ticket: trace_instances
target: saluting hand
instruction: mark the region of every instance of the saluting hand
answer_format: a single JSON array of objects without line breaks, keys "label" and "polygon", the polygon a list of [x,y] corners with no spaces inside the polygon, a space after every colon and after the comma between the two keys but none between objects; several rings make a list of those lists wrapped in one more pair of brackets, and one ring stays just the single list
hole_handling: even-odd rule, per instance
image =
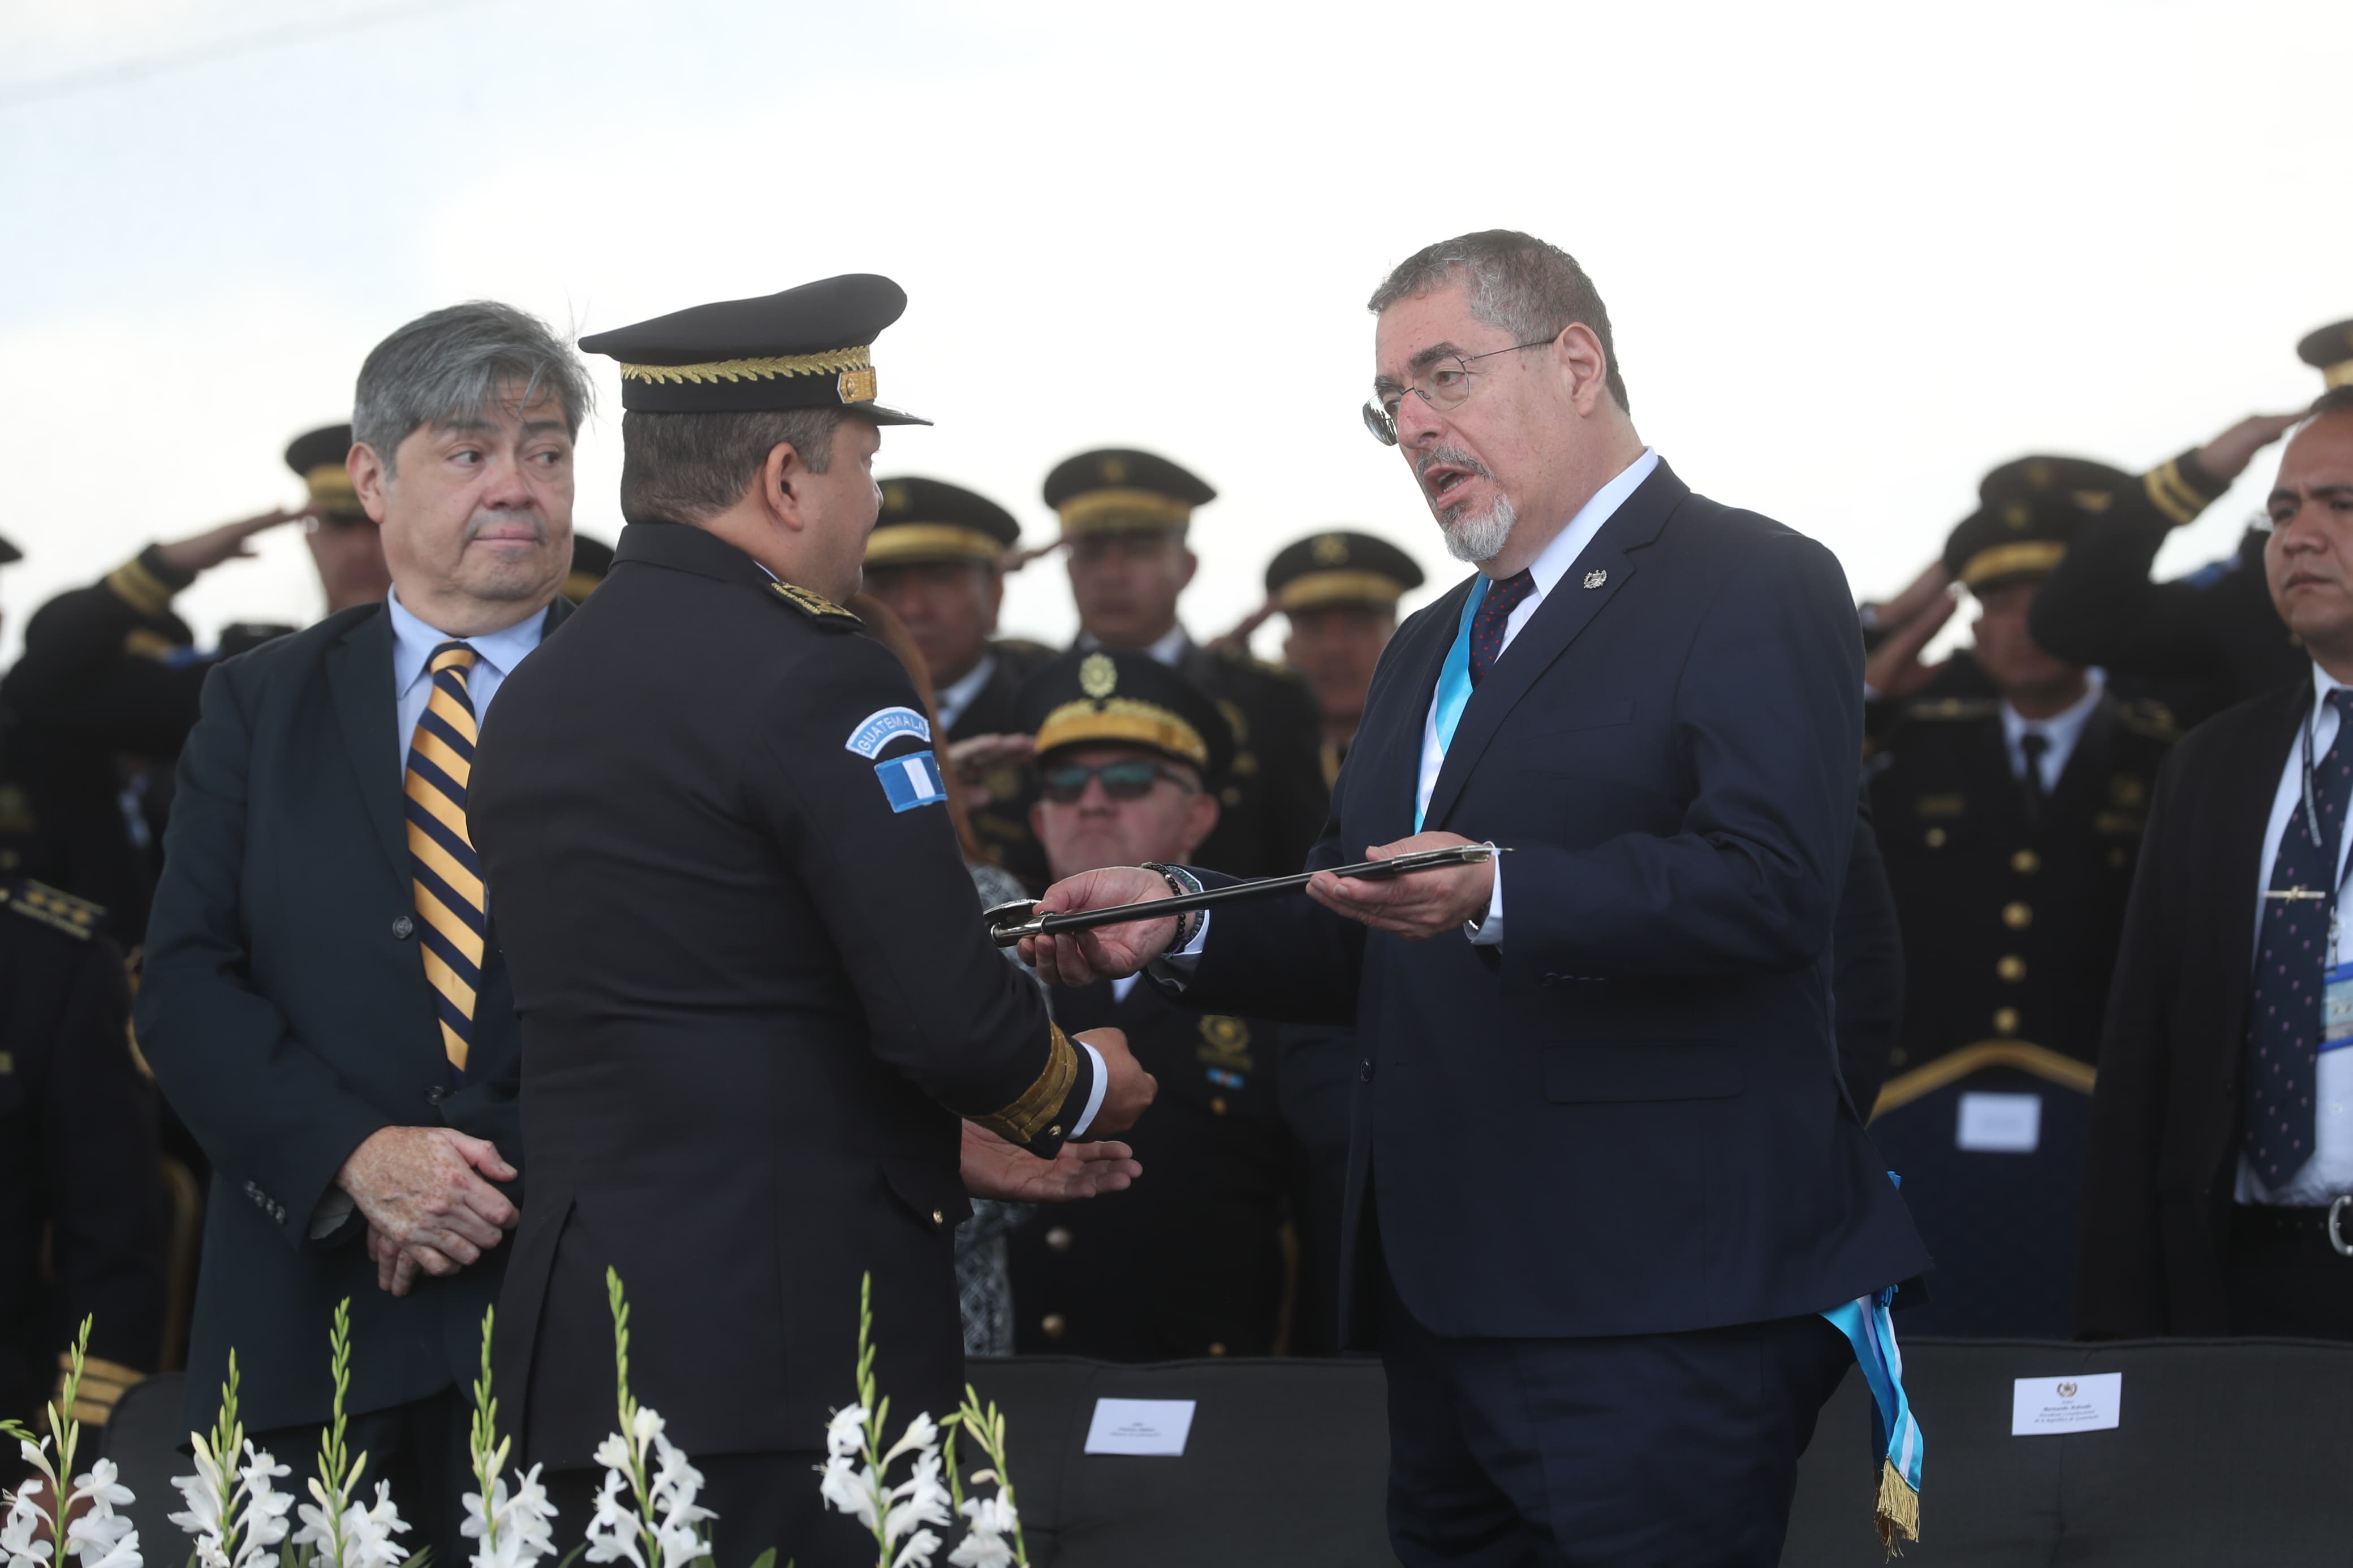
[{"label": "saluting hand", "polygon": [[308,515],[307,511],[281,508],[219,526],[198,534],[159,545],[157,553],[174,570],[190,574],[198,574],[230,559],[252,556],[255,552],[248,542],[252,535]]},{"label": "saluting hand", "polygon": [[[1492,898],[1496,865],[1493,859],[1383,879],[1353,879],[1320,871],[1307,885],[1308,895],[1333,910],[1374,929],[1419,942],[1461,929],[1467,921],[1485,915]],[[1424,832],[1388,845],[1367,847],[1366,859],[1383,860],[1405,854],[1477,842],[1450,832]]]},{"label": "saluting hand", "polygon": [[[1175,917],[1140,921],[1070,934],[1023,939],[1018,948],[1024,962],[1032,965],[1047,982],[1073,987],[1134,973],[1166,950],[1177,932],[1180,921]],[[1037,914],[1064,913],[1171,898],[1166,879],[1143,868],[1112,867],[1086,872],[1052,885],[1037,903]]]},{"label": "saluting hand", "polygon": [[960,1169],[967,1191],[972,1196],[1028,1203],[1071,1201],[1126,1189],[1143,1171],[1128,1145],[1116,1142],[1065,1142],[1052,1161],[1041,1159],[969,1121],[964,1123]]}]

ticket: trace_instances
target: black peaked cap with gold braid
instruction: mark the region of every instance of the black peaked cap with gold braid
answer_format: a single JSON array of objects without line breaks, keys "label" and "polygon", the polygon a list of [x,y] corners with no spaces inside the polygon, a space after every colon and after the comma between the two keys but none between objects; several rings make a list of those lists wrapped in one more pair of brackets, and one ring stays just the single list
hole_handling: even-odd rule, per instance
[{"label": "black peaked cap with gold braid", "polygon": [[1042,493],[1047,505],[1057,511],[1065,535],[1175,531],[1185,529],[1194,510],[1213,500],[1218,493],[1207,482],[1169,459],[1137,449],[1098,449],[1079,454],[1060,463],[1047,477]]},{"label": "black peaked cap with gold braid", "polygon": [[903,314],[907,298],[897,283],[878,274],[848,274],[811,282],[768,296],[704,304],[580,339],[579,348],[619,361],[624,409],[654,412],[744,412],[834,407],[857,413],[881,425],[930,424],[929,420],[879,404],[873,346],[880,333]]},{"label": "black peaked cap with gold braid", "polygon": [[1042,765],[1056,753],[1083,747],[1132,747],[1188,764],[1200,773],[1205,787],[1214,792],[1222,784],[1236,752],[1232,729],[1214,700],[1187,678],[1142,653],[1098,648],[1066,652],[1031,675],[1019,689],[1016,700],[1023,728],[1035,738],[1037,758]]},{"label": "black peaked cap with gold braid", "polygon": [[346,458],[353,441],[353,428],[348,423],[316,428],[299,437],[285,449],[284,459],[289,468],[305,482],[311,510],[323,518],[344,521],[368,521],[347,472]]},{"label": "black peaked cap with gold braid", "polygon": [[1408,553],[1389,542],[1357,531],[1332,531],[1297,541],[1279,552],[1267,568],[1264,580],[1269,595],[1285,612],[1337,605],[1367,605],[1393,610],[1405,593],[1422,584],[1425,574]]},{"label": "black peaked cap with gold braid", "polygon": [[573,557],[561,592],[564,597],[576,603],[583,601],[598,587],[611,568],[614,559],[614,547],[595,538],[575,532],[573,536]]},{"label": "black peaked cap with gold braid", "polygon": [[2322,372],[2326,386],[2332,389],[2353,384],[2353,321],[2345,321],[2316,330],[2299,342],[2297,351],[2300,360]]},{"label": "black peaked cap with gold braid", "polygon": [[1980,485],[1980,509],[1955,528],[1947,543],[1943,563],[1953,579],[1979,593],[2012,581],[2046,576],[2056,569],[2078,528],[2105,514],[2142,486],[2140,478],[2091,459],[2031,455],[1992,469]]},{"label": "black peaked cap with gold braid", "polygon": [[898,476],[879,480],[881,500],[876,526],[868,542],[864,563],[869,567],[944,563],[973,562],[994,565],[1019,542],[1019,523],[1007,510],[977,493],[951,483],[916,476]]}]

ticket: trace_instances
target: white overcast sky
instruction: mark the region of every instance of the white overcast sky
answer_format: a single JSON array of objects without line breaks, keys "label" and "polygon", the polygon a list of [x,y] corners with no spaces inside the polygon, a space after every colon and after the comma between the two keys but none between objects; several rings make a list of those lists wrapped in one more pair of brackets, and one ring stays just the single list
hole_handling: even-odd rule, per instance
[{"label": "white overcast sky", "polygon": [[[1427,241],[1479,226],[1525,227],[1577,255],[1609,302],[1638,427],[1699,489],[1782,519],[1834,547],[1860,594],[1891,591],[1936,552],[1989,466],[2033,449],[2149,466],[2254,408],[2295,405],[2319,388],[2291,348],[2308,328],[2353,314],[2353,221],[2339,66],[2353,48],[2353,5],[2205,1],[1965,5],[1186,4],[528,0],[0,0],[0,527],[30,558],[0,574],[1,658],[35,605],[140,547],[298,497],[278,455],[292,434],[347,415],[353,374],[368,346],[408,317],[469,296],[507,299],[577,332],[858,268],[895,276],[913,303],[877,351],[883,397],[939,422],[889,433],[882,464],[978,488],[1049,537],[1039,483],[1060,458],[1096,444],[1153,447],[1204,474],[1222,493],[1195,521],[1204,568],[1184,607],[1197,634],[1219,632],[1255,604],[1266,558],[1302,531],[1348,524],[1398,539],[1446,584],[1457,576],[1399,460],[1360,428],[1372,331],[1362,301],[1388,266]],[[183,595],[201,632],[237,619],[307,620],[320,606],[299,540],[284,535]],[[594,359],[606,408],[584,437],[577,526],[617,535],[617,382]],[[2273,468],[2267,454],[2232,496],[2167,546],[2168,571],[2226,552]],[[1058,641],[1074,627],[1059,563],[1015,580],[1006,627]]]}]

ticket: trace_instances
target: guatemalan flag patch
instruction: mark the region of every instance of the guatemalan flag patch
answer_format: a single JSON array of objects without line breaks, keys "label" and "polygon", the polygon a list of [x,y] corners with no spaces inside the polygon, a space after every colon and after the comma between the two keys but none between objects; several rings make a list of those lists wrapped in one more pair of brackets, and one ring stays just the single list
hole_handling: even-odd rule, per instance
[{"label": "guatemalan flag patch", "polygon": [[894,814],[946,801],[947,795],[936,760],[931,750],[923,750],[875,763],[875,770]]}]

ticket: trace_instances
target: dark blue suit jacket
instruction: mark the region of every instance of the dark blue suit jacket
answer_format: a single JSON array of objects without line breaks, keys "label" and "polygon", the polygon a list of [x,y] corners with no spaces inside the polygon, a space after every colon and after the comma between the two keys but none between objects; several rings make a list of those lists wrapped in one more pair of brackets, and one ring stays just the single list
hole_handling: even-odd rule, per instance
[{"label": "dark blue suit jacket", "polygon": [[[467,1384],[479,1361],[480,1314],[496,1297],[510,1245],[449,1279],[418,1278],[414,1294],[396,1300],[378,1289],[356,1215],[326,1238],[310,1237],[311,1221],[349,1153],[382,1127],[448,1125],[493,1142],[512,1165],[523,1164],[518,1104],[520,1035],[507,972],[491,931],[466,1084],[453,1090],[421,963],[404,815],[389,611],[378,605],[348,609],[216,667],[205,685],[202,717],[185,745],[136,1013],[137,1034],[164,1093],[198,1139],[214,1166],[188,1359],[186,1423],[208,1426],[233,1346],[241,1375],[241,1415],[249,1431],[326,1420],[332,1398],[327,1341],[335,1302],[352,1299],[352,1411],[366,1413]],[[558,599],[543,623],[551,632],[572,608]],[[521,1179],[501,1189],[520,1204]]]},{"label": "dark blue suit jacket", "polygon": [[[1698,497],[1662,465],[1607,522],[1471,698],[1438,779],[1425,826],[1511,847],[1503,863],[1504,940],[1478,948],[1455,934],[1409,944],[1293,898],[1218,910],[1185,1000],[1221,1011],[1356,1025],[1364,1053],[1352,1148],[1346,1240],[1351,1279],[1363,1279],[1377,1193],[1378,1245],[1404,1302],[1429,1329],[1455,1336],[1583,1336],[1665,1332],[1765,1321],[1821,1310],[1921,1271],[1928,1258],[1840,1082],[1833,1042],[1831,931],[1853,837],[1862,682],[1860,640],[1841,570],[1826,549],[1779,524]],[[1424,721],[1470,585],[1468,579],[1404,625],[1384,655],[1311,867],[1344,863],[1411,833]],[[1361,1299],[1352,1342],[1367,1342]]]}]

